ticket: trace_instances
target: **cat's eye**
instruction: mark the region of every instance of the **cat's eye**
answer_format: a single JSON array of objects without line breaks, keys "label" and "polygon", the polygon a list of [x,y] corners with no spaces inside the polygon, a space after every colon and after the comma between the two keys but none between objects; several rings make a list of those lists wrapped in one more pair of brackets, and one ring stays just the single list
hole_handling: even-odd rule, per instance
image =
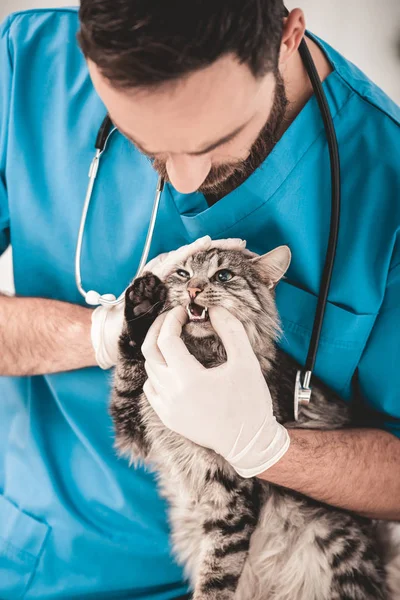
[{"label": "cat's eye", "polygon": [[178,269],[176,272],[176,274],[180,277],[185,279],[189,279],[190,278],[190,274],[186,271],[182,269]]},{"label": "cat's eye", "polygon": [[223,269],[219,271],[218,271],[215,276],[218,281],[223,282],[223,283],[228,281],[233,278],[234,274],[229,270],[227,269]]}]

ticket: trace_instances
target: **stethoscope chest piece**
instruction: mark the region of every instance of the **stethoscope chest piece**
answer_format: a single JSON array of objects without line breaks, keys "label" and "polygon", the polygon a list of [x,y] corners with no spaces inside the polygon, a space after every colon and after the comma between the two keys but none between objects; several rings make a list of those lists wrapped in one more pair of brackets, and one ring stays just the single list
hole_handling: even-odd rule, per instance
[{"label": "stethoscope chest piece", "polygon": [[[75,277],[77,288],[80,293],[83,297],[88,305],[93,306],[97,306],[101,305],[109,308],[119,305],[124,301],[125,295],[125,290],[117,297],[113,294],[106,293],[102,294],[94,290],[86,291],[83,286],[81,272],[81,258],[83,241],[88,210],[92,198],[94,187],[100,164],[100,161],[110,138],[117,129],[113,124],[110,118],[107,114],[102,123],[97,136],[95,146],[96,151],[88,173],[89,181],[82,213],[78,235],[75,254]],[[158,178],[152,210],[145,243],[137,270],[134,279],[140,275],[147,262],[159,207],[161,196],[164,186],[164,180],[160,175]]]},{"label": "stethoscope chest piece", "polygon": [[294,391],[294,418],[296,422],[298,419],[299,406],[306,406],[310,404],[312,390],[310,386],[311,375],[311,371],[306,371],[304,377],[304,381],[302,384],[301,377],[302,374],[300,370],[297,371],[295,384]]},{"label": "stethoscope chest piece", "polygon": [[[86,294],[85,299],[87,304],[91,306],[97,306],[101,305],[106,306],[112,306],[118,303],[115,294],[100,294],[94,290],[89,290]],[[124,299],[122,297],[121,301]]]}]

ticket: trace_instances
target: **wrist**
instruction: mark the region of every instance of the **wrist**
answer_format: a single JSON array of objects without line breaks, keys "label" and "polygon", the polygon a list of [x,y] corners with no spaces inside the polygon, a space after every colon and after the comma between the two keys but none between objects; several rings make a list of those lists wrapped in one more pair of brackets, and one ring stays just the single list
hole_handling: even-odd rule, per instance
[{"label": "wrist", "polygon": [[90,333],[91,341],[97,365],[104,370],[110,369],[116,364],[118,356],[118,341],[122,331],[124,315],[124,304],[110,307],[100,306],[95,309],[91,314],[91,326]]},{"label": "wrist", "polygon": [[[267,470],[278,462],[288,450],[290,445],[290,437],[287,429],[278,423],[275,418],[269,416],[264,421],[257,433],[246,447],[240,453],[235,456],[229,455],[227,459],[239,475],[246,478],[257,476]],[[273,432],[271,436],[271,429]]]},{"label": "wrist", "polygon": [[86,361],[84,366],[89,367],[96,366],[97,364],[95,353],[95,351],[91,342],[92,313],[95,312],[91,309],[87,309],[85,308],[82,314],[82,319],[77,323],[75,322],[71,324],[71,334],[73,334],[75,339],[86,340],[85,344],[86,348]]},{"label": "wrist", "polygon": [[91,367],[97,365],[94,349],[91,342],[91,319],[93,311],[92,309],[76,305],[68,304],[66,307],[68,311],[65,319],[63,329],[64,345],[69,349],[69,353],[74,356],[74,365],[70,368],[77,369]]},{"label": "wrist", "polygon": [[104,343],[104,338],[105,332],[104,332],[107,314],[106,309],[102,306],[100,306],[91,312],[91,324],[90,335],[96,363],[99,367],[105,370],[109,368],[110,358],[108,354],[107,349]]}]

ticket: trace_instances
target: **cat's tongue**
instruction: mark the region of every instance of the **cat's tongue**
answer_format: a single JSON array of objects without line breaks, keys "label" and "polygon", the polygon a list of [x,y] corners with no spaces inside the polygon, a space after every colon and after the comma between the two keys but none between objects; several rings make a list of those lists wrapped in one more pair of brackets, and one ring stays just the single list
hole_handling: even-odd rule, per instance
[{"label": "cat's tongue", "polygon": [[187,306],[187,310],[190,320],[193,321],[204,321],[208,320],[208,312],[206,308],[199,305],[193,302],[192,302]]},{"label": "cat's tongue", "polygon": [[190,304],[190,310],[193,316],[201,317],[203,313],[204,309],[204,307],[202,307],[193,302],[193,303]]}]

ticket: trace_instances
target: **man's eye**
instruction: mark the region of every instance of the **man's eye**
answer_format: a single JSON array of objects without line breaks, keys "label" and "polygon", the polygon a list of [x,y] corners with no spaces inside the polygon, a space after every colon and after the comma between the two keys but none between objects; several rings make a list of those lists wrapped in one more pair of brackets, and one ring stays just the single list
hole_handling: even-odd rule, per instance
[{"label": "man's eye", "polygon": [[185,279],[189,279],[190,278],[190,274],[186,271],[182,269],[178,269],[176,272],[176,274],[180,277]]},{"label": "man's eye", "polygon": [[223,270],[218,271],[215,276],[218,281],[222,282],[226,282],[230,280],[234,277],[234,273],[227,269],[223,269]]}]

